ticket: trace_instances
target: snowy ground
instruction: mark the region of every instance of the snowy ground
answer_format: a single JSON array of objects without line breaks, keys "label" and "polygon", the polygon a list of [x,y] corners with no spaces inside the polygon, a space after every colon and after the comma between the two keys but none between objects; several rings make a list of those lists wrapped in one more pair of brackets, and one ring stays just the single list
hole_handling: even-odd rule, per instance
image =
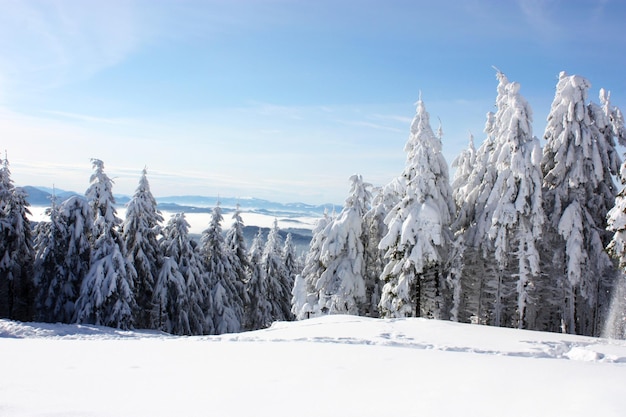
[{"label": "snowy ground", "polygon": [[152,332],[127,332],[91,326],[23,324],[0,319],[0,416],[188,416],[377,416],[625,416],[624,391],[626,384],[626,342],[419,319],[380,320],[346,316],[330,316],[300,322],[278,323],[263,331],[208,337],[174,337]]}]

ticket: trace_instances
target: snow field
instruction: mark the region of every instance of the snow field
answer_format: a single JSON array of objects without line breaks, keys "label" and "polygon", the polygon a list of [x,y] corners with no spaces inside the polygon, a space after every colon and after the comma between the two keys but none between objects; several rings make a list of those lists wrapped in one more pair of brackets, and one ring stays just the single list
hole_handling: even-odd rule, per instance
[{"label": "snow field", "polygon": [[275,323],[271,328],[253,332],[218,336],[174,337],[154,332],[126,332],[93,326],[22,324],[0,319],[0,370],[0,416],[208,416],[461,416],[623,416],[623,388],[626,383],[626,342],[420,319],[377,320],[350,316],[328,316],[299,322]]}]

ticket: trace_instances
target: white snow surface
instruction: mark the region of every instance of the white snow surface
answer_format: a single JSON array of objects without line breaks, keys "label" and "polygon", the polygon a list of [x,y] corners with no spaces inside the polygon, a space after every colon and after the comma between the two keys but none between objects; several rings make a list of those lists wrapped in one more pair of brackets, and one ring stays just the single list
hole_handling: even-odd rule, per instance
[{"label": "white snow surface", "polygon": [[626,383],[626,342],[613,340],[518,330],[422,319],[376,319],[336,315],[289,323],[279,322],[265,330],[217,336],[177,337],[149,331],[121,331],[97,326],[24,323],[0,320],[0,417],[23,416],[277,416],[377,416],[624,416],[623,394]]}]

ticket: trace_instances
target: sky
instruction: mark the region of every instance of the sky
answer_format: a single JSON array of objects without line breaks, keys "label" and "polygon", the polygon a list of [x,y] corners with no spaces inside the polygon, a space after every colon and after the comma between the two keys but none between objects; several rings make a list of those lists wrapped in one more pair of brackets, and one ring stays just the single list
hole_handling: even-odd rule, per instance
[{"label": "sky", "polygon": [[52,0],[44,1],[0,0],[0,149],[6,150],[15,185],[43,186],[82,192],[89,186],[92,157],[103,160],[116,194],[132,195],[145,166],[154,196],[195,195],[262,198],[280,202],[343,203],[349,192],[349,177],[357,172],[373,185],[383,185],[401,173],[405,163],[404,147],[420,92],[434,129],[443,128],[443,152],[449,164],[467,144],[471,132],[477,147],[484,140],[485,113],[494,110],[497,83],[494,66],[518,83],[534,111],[534,134],[541,139],[560,71],[577,74],[591,80],[590,100],[597,102],[600,87],[611,91],[612,104],[626,108],[626,2],[615,0],[359,0],[170,0]]}]

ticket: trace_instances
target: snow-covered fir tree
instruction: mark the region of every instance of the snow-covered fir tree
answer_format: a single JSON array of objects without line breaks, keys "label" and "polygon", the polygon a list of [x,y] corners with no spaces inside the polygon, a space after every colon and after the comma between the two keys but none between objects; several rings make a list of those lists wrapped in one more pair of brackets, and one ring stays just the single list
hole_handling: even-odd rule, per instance
[{"label": "snow-covered fir tree", "polygon": [[25,192],[20,188],[15,187],[11,178],[8,159],[6,155],[0,166],[0,318],[7,318],[25,321],[32,320],[33,314],[32,308],[34,292],[32,278],[34,255],[31,227],[28,217],[29,211]]},{"label": "snow-covered fir tree", "polygon": [[[83,196],[72,196],[61,203],[59,210],[60,222],[63,226],[66,234],[66,253],[64,259],[64,270],[66,277],[63,287],[67,297],[67,321],[72,320],[75,312],[75,306],[84,278],[88,272],[91,264],[91,240],[93,233],[93,214],[90,205]],[[63,296],[55,302],[62,303]],[[72,316],[69,315],[71,310]]]},{"label": "snow-covered fir tree", "polygon": [[202,334],[198,329],[202,327],[197,325],[195,334],[191,329],[189,317],[190,309],[187,287],[184,278],[179,269],[177,262],[172,257],[163,257],[160,268],[151,292],[152,296],[151,303],[152,308],[151,327],[158,329],[171,334],[183,335]]},{"label": "snow-covered fir tree", "polygon": [[93,225],[93,217],[91,209],[85,198],[81,196],[71,196],[60,204],[55,203],[57,199],[53,197],[52,205],[48,212],[51,222],[41,222],[37,228],[38,232],[36,242],[35,280],[38,290],[38,295],[35,305],[37,320],[68,323],[73,322],[75,315],[75,304],[80,292],[81,284],[90,267],[91,249],[91,240]]},{"label": "snow-covered fir tree", "polygon": [[81,285],[80,295],[76,304],[75,318],[78,323],[87,323],[126,329],[133,327],[133,312],[136,307],[133,292],[133,285],[135,274],[134,268],[127,256],[124,241],[119,231],[122,221],[117,215],[112,188],[113,182],[104,171],[104,163],[97,159],[92,159],[94,171],[90,180],[90,185],[86,192],[86,197],[94,216],[92,252],[90,268]]},{"label": "snow-covered fir tree", "polygon": [[312,236],[302,272],[295,277],[294,286],[292,292],[292,312],[297,320],[307,319],[320,314],[318,299],[318,293],[315,287],[325,269],[320,259],[322,246],[326,238],[326,228],[331,220],[326,210],[323,217],[318,219],[312,231]]},{"label": "snow-covered fir tree", "polygon": [[[249,256],[244,235],[244,224],[238,204],[232,217],[233,223],[226,233],[224,244],[225,253],[229,260],[235,279],[233,283],[244,307],[249,301],[246,289],[246,283],[248,279],[248,272],[250,268],[249,263]],[[243,316],[241,319],[243,324]]]},{"label": "snow-covered fir tree", "polygon": [[72,196],[58,205],[57,200],[53,195],[51,207],[47,211],[51,221],[39,223],[37,227],[37,236],[35,242],[35,280],[37,288],[37,298],[35,303],[36,319],[41,321],[71,323],[74,318],[75,304],[80,292],[81,285],[84,277],[89,270],[91,249],[90,240],[92,233],[92,212],[85,198],[78,196]]},{"label": "snow-covered fir tree", "polygon": [[[164,257],[163,264],[159,273],[159,282],[155,291],[155,295],[162,298],[153,298],[153,320],[159,325],[163,324],[162,320],[165,308],[163,301],[163,288],[169,290],[177,287],[178,275],[182,277],[188,305],[186,310],[188,323],[189,333],[193,335],[208,334],[215,334],[215,328],[211,312],[212,306],[212,296],[204,273],[201,257],[196,245],[189,235],[189,224],[186,219],[184,213],[177,213],[170,218],[162,231],[162,237],[159,243]],[[176,299],[177,294],[167,294],[167,299]],[[179,302],[172,302],[170,306],[175,307]],[[170,318],[172,322],[180,322],[179,320]]]},{"label": "snow-covered fir tree", "polygon": [[541,151],[538,140],[532,135],[532,112],[527,102],[519,93],[520,85],[509,81],[503,73],[498,72],[498,88],[497,109],[491,134],[495,142],[489,163],[495,165],[496,177],[481,215],[482,220],[491,219],[489,224],[479,224],[485,228],[476,232],[481,239],[488,237],[489,244],[482,250],[486,261],[493,258],[496,263],[495,276],[487,276],[486,286],[491,289],[493,324],[497,326],[503,325],[535,328],[534,314],[526,315],[531,295],[528,291],[536,285],[540,273],[538,246],[544,220],[541,189],[542,178],[540,169]]},{"label": "snow-covered fir tree", "polygon": [[157,204],[151,192],[147,176],[147,171],[144,167],[137,189],[131,200],[127,205],[126,215],[122,229],[122,234],[128,254],[136,272],[134,286],[134,293],[137,309],[134,313],[134,325],[138,328],[148,328],[152,327],[151,318],[153,291],[160,265],[161,256],[158,244],[158,236],[160,232],[160,225],[163,221],[163,217],[157,208]]},{"label": "snow-covered fir tree", "polygon": [[283,243],[280,234],[277,220],[275,220],[273,226],[270,230],[265,244],[261,261],[263,272],[267,281],[267,298],[271,307],[271,316],[273,321],[288,321],[293,319],[291,308],[291,291],[293,287],[293,283],[291,278],[288,274],[282,256],[282,251]]},{"label": "snow-covered fir tree", "polygon": [[[607,226],[608,230],[614,233],[613,237],[607,248],[609,252],[618,262],[620,274],[616,281],[609,309],[604,326],[602,336],[610,338],[622,339],[626,338],[626,187],[623,187],[621,191],[617,194],[615,205],[608,213]],[[620,177],[622,185],[626,184],[626,162],[622,164],[620,171]]]},{"label": "snow-covered fir tree", "polygon": [[469,143],[467,148],[461,152],[453,162],[451,166],[455,169],[455,172],[452,184],[453,197],[458,208],[465,204],[470,188],[470,179],[476,165],[476,158],[477,158],[473,135],[470,134]]},{"label": "snow-covered fir tree", "polygon": [[384,250],[387,263],[381,275],[381,279],[384,283],[379,307],[382,317],[400,317],[421,316],[439,318],[449,315],[446,305],[446,272],[443,268],[447,261],[452,236],[449,225],[456,214],[450,186],[447,165],[441,151],[441,140],[433,132],[429,122],[429,116],[420,97],[417,106],[417,113],[411,125],[411,133],[405,147],[407,154],[407,163],[399,181],[405,184],[399,201],[385,218],[388,231],[379,244],[380,249]]},{"label": "snow-covered fir tree", "polygon": [[212,294],[213,305],[211,311],[207,313],[212,315],[216,334],[240,332],[243,316],[244,305],[237,287],[239,278],[236,271],[232,268],[229,257],[226,252],[224,238],[221,225],[223,218],[219,202],[212,212],[209,227],[203,231],[201,239],[201,253],[203,258],[205,271]]},{"label": "snow-covered fir tree", "polygon": [[[615,199],[615,205],[609,212],[607,216],[607,229],[614,234],[608,246],[609,253],[618,260],[620,269],[626,274],[626,161],[620,166],[619,177],[622,187]],[[624,126],[624,118],[619,108],[611,108],[607,96],[603,94],[605,101],[604,105],[605,113],[610,117],[611,129],[615,137],[619,140],[620,144],[626,144],[626,129]]]},{"label": "snow-covered fir tree", "polygon": [[538,141],[532,134],[532,112],[527,102],[519,93],[520,85],[516,82],[511,83],[504,74],[497,71],[498,82],[496,102],[497,113],[488,113],[485,130],[487,137],[474,156],[472,144],[456,161],[457,173],[455,180],[455,199],[459,207],[459,214],[453,228],[464,243],[462,250],[463,262],[463,274],[461,282],[462,297],[458,312],[459,320],[510,326],[535,328],[537,299],[531,303],[532,293],[539,283],[540,273],[538,247],[544,220],[542,205],[540,160],[541,150]]},{"label": "snow-covered fir tree", "polygon": [[545,211],[547,216],[542,263],[548,276],[557,290],[553,315],[561,319],[552,321],[561,322],[563,331],[589,335],[597,335],[609,302],[606,295],[615,280],[615,269],[604,249],[610,241],[610,232],[606,231],[606,215],[615,202],[616,190],[612,176],[618,173],[620,162],[615,146],[615,134],[609,129],[610,119],[600,106],[586,103],[588,90],[591,85],[585,78],[578,76],[569,76],[561,72],[544,136],[547,142],[544,148],[542,163]]},{"label": "snow-covered fir tree", "polygon": [[317,294],[319,309],[322,314],[351,314],[355,315],[364,314],[366,309],[365,264],[364,244],[367,240],[366,228],[364,222],[364,215],[369,210],[371,202],[370,184],[363,182],[361,175],[354,175],[350,178],[351,184],[350,195],[346,200],[343,210],[326,228],[319,257],[324,269],[314,287]]},{"label": "snow-covered fir tree", "polygon": [[[620,339],[626,338],[626,161],[621,166],[619,176],[622,188],[616,197],[614,206],[607,215],[607,229],[612,232],[613,236],[607,248],[609,252],[618,262],[620,274],[614,287],[609,310],[601,336]],[[621,145],[626,144],[626,128],[621,110],[610,105],[608,94],[601,90],[600,97],[603,102],[604,113],[608,116],[610,124],[607,128],[618,140]]]},{"label": "snow-covered fir tree", "polygon": [[385,265],[385,251],[379,248],[379,244],[382,239],[388,232],[387,226],[384,221],[387,215],[399,201],[399,197],[396,186],[399,179],[395,179],[391,183],[383,187],[378,187],[373,193],[373,198],[370,210],[364,216],[364,220],[367,238],[364,243],[365,265],[366,308],[365,315],[371,317],[379,317],[379,312],[378,307],[381,295],[383,283],[380,279],[382,273]]},{"label": "snow-covered fir tree", "polygon": [[65,254],[62,246],[66,241],[64,228],[60,221],[57,199],[53,192],[51,199],[51,207],[46,209],[45,213],[51,220],[37,223],[34,230],[34,258],[33,279],[35,288],[34,311],[34,317],[36,321],[49,322],[68,322],[72,319],[73,307],[68,319],[55,317],[65,315],[66,306],[64,300],[59,309],[54,304],[60,299],[59,288],[63,289],[65,282],[63,260]]},{"label": "snow-covered fir tree", "polygon": [[[468,147],[453,161],[452,166],[455,170],[452,186],[453,198],[456,204],[457,210],[457,217],[451,226],[455,236],[452,248],[449,267],[448,284],[451,288],[452,292],[452,302],[450,314],[451,321],[461,321],[463,313],[462,309],[463,305],[463,285],[467,278],[463,281],[463,274],[465,251],[466,250],[464,233],[471,223],[472,220],[466,217],[474,212],[466,209],[469,205],[468,201],[469,195],[472,190],[472,180],[477,180],[472,175],[476,167],[477,153],[474,143],[474,136],[470,134]],[[472,281],[475,283],[478,277],[473,277]]]},{"label": "snow-covered fir tree", "polygon": [[301,272],[301,268],[298,257],[296,251],[296,247],[291,233],[288,233],[285,239],[282,251],[282,256],[285,267],[288,275],[291,282],[295,282],[295,276]]},{"label": "snow-covered fir tree", "polygon": [[249,330],[261,329],[269,326],[274,320],[272,313],[272,305],[269,299],[269,293],[268,282],[262,262],[264,246],[264,242],[262,229],[260,227],[253,240],[250,251],[248,264],[249,266],[248,279],[246,285],[246,290],[249,301],[246,305],[244,323],[244,329]]},{"label": "snow-covered fir tree", "polygon": [[495,260],[485,263],[483,256],[487,253],[488,243],[484,230],[489,224],[490,218],[483,213],[498,174],[494,166],[490,161],[495,150],[495,139],[493,135],[494,113],[488,111],[485,129],[487,137],[478,149],[474,158],[474,166],[467,178],[455,184],[466,189],[462,191],[455,189],[455,199],[458,203],[457,219],[452,223],[452,229],[455,233],[456,237],[462,241],[461,249],[463,257],[461,288],[461,298],[458,302],[456,318],[460,321],[486,324],[489,320],[490,312],[487,306],[487,292],[485,275],[494,273]]}]

